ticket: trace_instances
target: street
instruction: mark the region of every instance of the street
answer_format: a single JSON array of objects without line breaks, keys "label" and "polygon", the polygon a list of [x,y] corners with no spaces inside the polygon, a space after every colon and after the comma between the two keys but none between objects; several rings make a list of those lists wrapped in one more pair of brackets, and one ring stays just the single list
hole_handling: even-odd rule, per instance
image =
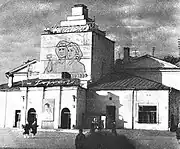
[{"label": "street", "polygon": [[[116,148],[120,149],[124,149],[125,144],[129,143],[125,137],[123,136],[126,136],[131,142],[133,144],[132,149],[145,149],[143,148],[150,149],[179,149],[179,143],[178,145],[175,137],[175,133],[163,131],[158,131],[136,130],[132,130],[120,129],[118,130],[117,130],[119,137],[115,138],[116,137],[109,137],[109,133],[108,133],[101,138],[103,136],[99,135],[99,136],[95,134],[94,136],[89,135],[87,140],[86,141],[88,147],[86,148],[91,149],[93,145],[94,146],[99,145],[100,141],[103,145],[103,148],[106,149],[116,149]],[[75,136],[77,135],[78,131],[79,130],[39,130],[35,138],[24,138],[22,134],[23,131],[20,129],[11,129],[5,128],[7,129],[0,128],[0,148],[49,148],[54,149],[52,148],[65,149],[75,149],[74,142]]]},{"label": "street", "polygon": [[2,129],[1,127],[0,132],[0,147],[5,148],[5,147],[12,148],[52,148],[50,149],[56,148],[61,149],[74,149],[74,139],[76,135],[76,132],[72,132],[66,133],[68,132],[50,131],[38,131],[37,135],[33,138],[31,136],[28,138],[24,138],[22,134],[23,132],[22,130],[14,129]]}]

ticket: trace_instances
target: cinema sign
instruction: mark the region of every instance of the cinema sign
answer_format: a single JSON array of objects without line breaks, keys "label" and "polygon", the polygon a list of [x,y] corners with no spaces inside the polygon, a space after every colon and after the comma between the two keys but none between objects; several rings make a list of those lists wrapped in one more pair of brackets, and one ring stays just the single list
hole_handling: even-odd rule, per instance
[{"label": "cinema sign", "polygon": [[76,86],[80,85],[80,80],[78,79],[32,79],[30,80],[21,81],[20,80],[21,84],[17,84],[14,86],[25,87],[45,87],[60,86]]},{"label": "cinema sign", "polygon": [[89,23],[85,25],[68,26],[62,26],[58,27],[60,26],[52,27],[51,29],[47,28],[43,31],[54,34],[59,33],[68,33],[79,32],[83,32],[88,31],[92,29],[95,29],[96,28],[97,30],[98,26],[93,22],[91,23]]}]

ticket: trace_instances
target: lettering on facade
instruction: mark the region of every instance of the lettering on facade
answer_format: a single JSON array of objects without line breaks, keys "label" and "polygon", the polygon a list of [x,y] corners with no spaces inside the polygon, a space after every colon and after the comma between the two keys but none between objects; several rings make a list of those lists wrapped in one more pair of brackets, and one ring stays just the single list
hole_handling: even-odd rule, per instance
[{"label": "lettering on facade", "polygon": [[81,50],[79,45],[77,43],[65,41],[64,39],[57,44],[55,48],[55,52],[57,57],[57,60],[52,60],[52,59],[48,54],[47,57],[48,61],[47,66],[45,66],[44,74],[56,74],[64,72],[67,72],[71,74],[72,78],[82,78],[87,77],[87,74],[85,69],[85,65],[82,63],[80,61],[83,56],[83,54]]},{"label": "lettering on facade", "polygon": [[35,80],[30,82],[23,83],[22,86],[27,86],[31,87],[31,86],[35,87],[39,86],[37,87],[41,87],[56,86],[61,86],[65,85],[63,86],[79,85],[80,83],[81,82],[77,79],[73,79],[63,80],[64,79],[60,80],[49,80],[37,79],[39,80]]},{"label": "lettering on facade", "polygon": [[98,26],[94,23],[96,22],[91,22],[85,25],[68,26],[57,26],[50,28],[52,29],[47,28],[43,31],[48,32],[53,34],[60,33],[66,33],[79,32],[88,31],[92,29],[98,29]]},{"label": "lettering on facade", "polygon": [[90,29],[89,26],[90,25],[85,25],[81,26],[76,26],[62,27],[56,27],[52,28],[52,33],[62,33],[77,32],[88,31]]}]

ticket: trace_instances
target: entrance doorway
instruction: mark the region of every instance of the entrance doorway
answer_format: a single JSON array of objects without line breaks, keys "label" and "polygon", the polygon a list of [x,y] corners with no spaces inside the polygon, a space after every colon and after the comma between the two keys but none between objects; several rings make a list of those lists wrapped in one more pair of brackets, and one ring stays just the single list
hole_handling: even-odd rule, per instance
[{"label": "entrance doorway", "polygon": [[115,115],[116,107],[114,106],[106,106],[106,124],[107,128],[112,128],[112,124],[115,120]]},{"label": "entrance doorway", "polygon": [[21,110],[15,110],[15,120],[14,127],[18,127],[19,129],[20,125],[21,115]]},{"label": "entrance doorway", "polygon": [[31,124],[33,123],[36,118],[36,110],[34,108],[30,108],[28,111],[27,118],[28,123]]},{"label": "entrance doorway", "polygon": [[71,117],[70,110],[67,108],[63,108],[61,114],[61,128],[66,129],[70,129],[71,127]]}]

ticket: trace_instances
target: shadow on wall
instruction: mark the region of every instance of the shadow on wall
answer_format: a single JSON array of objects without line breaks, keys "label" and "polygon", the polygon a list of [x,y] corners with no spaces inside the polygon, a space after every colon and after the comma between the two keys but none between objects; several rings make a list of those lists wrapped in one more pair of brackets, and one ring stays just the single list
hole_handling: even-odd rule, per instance
[{"label": "shadow on wall", "polygon": [[[120,98],[119,96],[114,94],[110,92],[108,92],[107,99],[108,103],[107,101],[106,108],[106,116],[109,116],[107,115],[108,113],[107,107],[110,106],[115,106],[115,116],[116,128],[124,128],[124,123],[127,123],[124,121],[123,114],[122,116],[119,112],[119,108],[120,108],[124,105],[120,104]],[[114,121],[113,119],[112,121]],[[112,123],[111,121],[110,123]],[[111,115],[110,116],[111,118]]]},{"label": "shadow on wall", "polygon": [[[93,118],[97,118],[97,120],[104,120],[104,126],[106,128],[111,128],[112,124],[112,123],[115,119],[116,123],[116,127],[119,128],[124,128],[124,123],[126,123],[124,120],[123,116],[119,114],[119,107],[120,109],[122,105],[120,103],[120,97],[112,93],[108,92],[108,94],[106,95],[100,95],[98,94],[94,91],[89,91],[88,94],[87,103],[86,124],[86,128],[90,128]],[[104,119],[103,118],[103,117],[107,117]],[[112,108],[112,112],[111,110]]]}]

